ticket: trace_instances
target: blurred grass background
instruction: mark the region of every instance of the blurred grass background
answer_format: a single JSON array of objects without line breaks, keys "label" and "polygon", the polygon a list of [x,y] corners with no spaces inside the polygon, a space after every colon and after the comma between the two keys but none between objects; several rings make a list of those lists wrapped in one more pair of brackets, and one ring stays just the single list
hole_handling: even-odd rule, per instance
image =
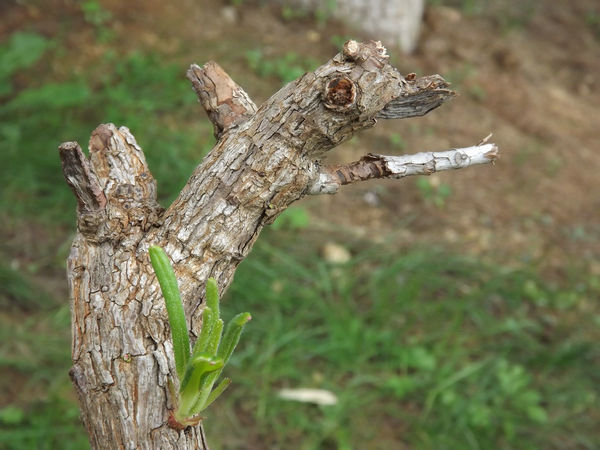
[{"label": "blurred grass background", "polygon": [[[208,412],[206,427],[211,448],[391,449],[600,448],[598,346],[600,277],[576,259],[564,259],[560,272],[546,269],[542,261],[523,258],[520,250],[497,257],[461,251],[453,241],[400,239],[391,232],[374,241],[348,227],[327,226],[319,216],[319,200],[311,200],[288,211],[262,237],[249,258],[242,264],[224,302],[224,311],[251,310],[253,317],[227,372],[235,384]],[[189,62],[211,59],[230,64],[235,79],[260,99],[330,56],[351,31],[325,17],[291,9],[268,9],[265,21],[277,19],[293,33],[316,28],[322,37],[315,51],[281,49],[275,52],[255,38],[219,37],[219,46],[200,41],[142,40],[127,45],[127,31],[114,24],[134,19],[119,16],[128,7],[98,0],[49,2],[22,0],[2,4],[0,56],[1,243],[0,252],[0,449],[88,449],[67,371],[70,366],[70,320],[64,268],[75,225],[75,201],[62,178],[56,147],[61,141],[78,140],[83,147],[95,125],[108,121],[128,126],[136,136],[159,183],[160,201],[167,206],[214,141],[211,129],[183,75]],[[534,10],[530,5],[490,11],[489,2],[472,0],[460,2],[431,1],[430,8],[452,7],[451,11],[485,20],[493,16],[504,33],[525,33]],[[405,183],[416,210],[443,217],[454,194],[447,177],[441,183],[423,179]],[[282,388],[311,387],[329,389],[339,397],[337,406],[321,406],[283,401],[275,393]],[[352,148],[372,142],[400,151],[407,150],[411,133],[430,137],[436,134],[431,123],[423,128],[369,135]],[[464,82],[471,76],[468,64],[447,74],[476,105],[485,102],[486,92],[480,84]],[[203,5],[214,13],[239,14],[264,6],[259,2],[210,2]],[[377,207],[397,214],[384,185],[359,194],[384,199]],[[349,255],[338,263],[323,256],[319,250],[333,240]],[[598,10],[590,9],[585,21],[598,38]],[[396,218],[398,228],[419,227],[418,219]],[[583,241],[594,238],[585,226],[578,233]],[[355,198],[334,197],[351,209]],[[135,19],[144,23],[144,10]],[[282,25],[271,24],[265,33]]]}]

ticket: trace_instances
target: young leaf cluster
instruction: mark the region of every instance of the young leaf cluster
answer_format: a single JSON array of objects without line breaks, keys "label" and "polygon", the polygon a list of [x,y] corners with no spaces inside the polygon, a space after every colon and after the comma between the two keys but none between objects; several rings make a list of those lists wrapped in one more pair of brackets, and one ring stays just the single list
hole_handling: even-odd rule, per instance
[{"label": "young leaf cluster", "polygon": [[251,318],[250,313],[239,313],[227,325],[223,334],[224,322],[220,317],[219,296],[217,284],[213,278],[208,278],[206,286],[206,306],[202,314],[202,329],[192,351],[190,351],[189,335],[176,278],[168,258],[163,249],[153,245],[149,250],[151,262],[158,279],[165,301],[172,336],[177,376],[179,380],[179,391],[176,395],[176,407],[173,416],[176,424],[180,426],[194,425],[199,422],[198,414],[207,408],[228,386],[232,381],[228,378],[224,378],[214,387],[224,367],[233,353],[245,325]]}]

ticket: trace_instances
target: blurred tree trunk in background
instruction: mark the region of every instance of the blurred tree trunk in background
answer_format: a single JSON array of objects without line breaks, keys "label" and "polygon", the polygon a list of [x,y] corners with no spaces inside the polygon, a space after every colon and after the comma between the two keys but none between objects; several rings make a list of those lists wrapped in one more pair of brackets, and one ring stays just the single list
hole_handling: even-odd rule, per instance
[{"label": "blurred tree trunk in background", "polygon": [[416,47],[425,4],[425,0],[294,0],[278,0],[282,3],[312,10],[328,16],[330,15],[351,25],[384,42],[384,44],[398,46],[404,53],[411,53]]}]

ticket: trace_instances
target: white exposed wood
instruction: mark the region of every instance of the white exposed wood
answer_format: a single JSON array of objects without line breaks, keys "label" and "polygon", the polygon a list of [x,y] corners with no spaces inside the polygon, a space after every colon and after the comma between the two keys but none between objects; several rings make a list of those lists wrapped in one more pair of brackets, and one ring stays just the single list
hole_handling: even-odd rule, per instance
[{"label": "white exposed wood", "polygon": [[[168,385],[176,373],[165,306],[146,251],[151,244],[163,247],[173,262],[193,340],[200,330],[206,278],[214,276],[222,293],[226,290],[239,263],[248,255],[261,230],[292,203],[311,192],[324,172],[320,162],[325,153],[360,130],[375,125],[377,117],[414,117],[436,108],[453,95],[441,77],[406,78],[389,65],[385,48],[378,42],[363,43],[348,42],[343,51],[321,67],[288,84],[257,109],[244,91],[215,63],[191,67],[188,75],[215,128],[219,141],[194,172],[177,199],[166,211],[156,202],[156,186],[141,149],[127,128],[101,124],[91,135],[89,161],[74,141],[59,146],[65,177],[78,200],[78,229],[67,264],[72,310],[72,377],[93,449],[208,449],[201,426],[177,430],[169,427],[168,419],[173,403]],[[401,171],[396,159],[380,158],[379,163],[389,171]],[[431,154],[443,166],[443,154]],[[477,155],[466,152],[474,161]],[[356,170],[369,166],[361,163]]]},{"label": "white exposed wood", "polygon": [[437,152],[426,152],[408,155],[392,156],[369,154],[359,161],[341,166],[326,167],[320,173],[314,184],[309,189],[309,194],[335,194],[342,185],[376,178],[384,178],[397,179],[412,175],[428,175],[441,171],[465,168],[474,165],[493,163],[498,158],[498,147],[492,143],[484,143],[476,146]]}]

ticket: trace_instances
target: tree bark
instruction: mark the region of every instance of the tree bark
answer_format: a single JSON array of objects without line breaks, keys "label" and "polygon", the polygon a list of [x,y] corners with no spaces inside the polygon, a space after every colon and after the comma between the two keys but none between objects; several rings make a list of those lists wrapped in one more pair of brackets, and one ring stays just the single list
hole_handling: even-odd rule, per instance
[{"label": "tree bark", "polygon": [[193,340],[200,330],[205,283],[208,277],[216,278],[221,292],[226,290],[239,263],[248,255],[261,230],[291,204],[306,195],[335,192],[341,185],[370,178],[397,177],[413,173],[425,173],[493,161],[498,153],[494,143],[442,153],[430,153],[400,161],[379,155],[370,155],[346,166],[323,167],[320,161],[325,153],[360,130],[375,125],[377,117],[398,118],[422,115],[454,96],[440,75],[416,79],[413,73],[405,78],[388,63],[385,49],[377,42],[362,44],[349,40],[341,53],[319,68],[286,85],[258,109],[247,94],[216,64],[192,65],[187,74],[214,126],[218,142],[196,169],[178,197],[166,211],[156,202],[156,184],[149,170],[142,151],[127,128],[104,123],[91,134],[88,160],[77,143],[68,141],[59,147],[65,178],[78,199],[78,230],[67,262],[72,306],[72,378],[92,447],[106,449],[207,449],[202,426],[177,431],[167,426],[168,413],[173,404],[166,380],[176,381],[173,354],[165,306],[146,251],[150,245],[161,245],[173,262]]}]

